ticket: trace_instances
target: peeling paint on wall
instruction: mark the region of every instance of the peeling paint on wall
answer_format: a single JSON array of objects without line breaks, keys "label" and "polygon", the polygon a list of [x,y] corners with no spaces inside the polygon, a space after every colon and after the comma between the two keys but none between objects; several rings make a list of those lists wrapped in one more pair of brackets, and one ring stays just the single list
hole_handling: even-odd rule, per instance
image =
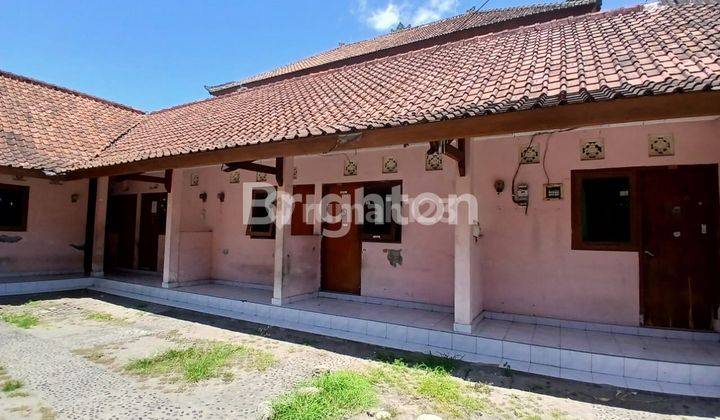
[{"label": "peeling paint on wall", "polygon": [[402,249],[387,249],[383,250],[387,253],[387,258],[391,266],[396,267],[400,265],[402,265],[403,259],[401,253]]}]

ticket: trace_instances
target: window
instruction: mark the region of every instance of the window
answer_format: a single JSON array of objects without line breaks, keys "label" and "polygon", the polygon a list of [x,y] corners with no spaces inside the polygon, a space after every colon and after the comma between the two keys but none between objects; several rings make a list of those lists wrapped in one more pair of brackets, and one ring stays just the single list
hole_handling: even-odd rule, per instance
[{"label": "window", "polygon": [[[266,223],[253,223],[252,220],[248,222],[246,234],[252,238],[273,239],[275,238],[275,223],[268,220]],[[251,215],[252,219],[268,218],[269,214],[269,210],[267,206],[261,204],[256,206],[252,202]],[[271,189],[263,188],[257,188],[252,190],[252,198],[254,203],[257,200],[266,200]]]},{"label": "window", "polygon": [[401,181],[383,181],[381,182],[372,182],[364,184],[364,209],[363,222],[361,230],[361,239],[366,242],[376,242],[397,243],[401,243],[401,225],[393,221],[392,207],[394,203],[398,209],[401,203],[402,185]]},{"label": "window", "polygon": [[0,184],[0,231],[26,231],[27,227],[28,200],[29,198],[29,187],[16,185]]},{"label": "window", "polygon": [[[306,205],[308,204],[312,204],[312,197],[314,196],[315,188],[314,184],[309,184],[305,185],[293,185],[293,195],[299,196],[299,201],[294,202],[291,223],[291,235],[314,235],[314,225],[312,220],[306,221],[305,218],[305,214],[307,210]],[[313,216],[310,213],[308,217]]]},{"label": "window", "polygon": [[630,251],[637,250],[638,235],[636,231],[637,226],[635,181],[636,177],[634,170],[608,170],[572,171],[572,227],[573,231],[572,244],[573,249]]}]

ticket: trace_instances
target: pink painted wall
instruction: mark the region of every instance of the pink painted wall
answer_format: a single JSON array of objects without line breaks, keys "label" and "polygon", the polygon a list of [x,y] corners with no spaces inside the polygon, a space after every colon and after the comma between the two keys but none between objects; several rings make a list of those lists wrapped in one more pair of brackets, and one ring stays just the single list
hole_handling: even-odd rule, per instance
[{"label": "pink painted wall", "polygon": [[[241,170],[241,183],[231,184],[229,174],[221,172],[219,167],[192,168],[185,171],[181,232],[212,231],[211,259],[212,263],[211,277],[216,279],[273,285],[274,240],[254,239],[247,236],[242,217],[242,182],[255,182],[255,173]],[[362,257],[362,295],[445,305],[453,305],[453,228],[445,225],[429,226],[414,224],[403,227],[402,244],[364,243]],[[425,192],[433,192],[443,196],[453,191],[457,171],[454,162],[446,162],[444,171],[426,172],[424,166],[425,149],[420,147],[362,152],[353,158],[358,162],[358,176],[343,176],[345,154],[296,158],[297,175],[294,184],[318,184],[329,183],[403,179],[403,192],[412,196]],[[320,236],[292,237],[290,244],[290,275],[315,279],[316,287],[320,286]],[[381,174],[383,155],[394,155],[399,161],[399,172],[394,174]],[[387,260],[386,249],[401,249],[404,262],[401,266],[392,268]],[[190,187],[191,174],[199,174],[199,185]],[[298,284],[299,290],[291,289],[289,295],[309,289],[307,284]],[[225,192],[225,203],[220,203],[216,195],[221,191]],[[209,195],[205,204],[198,197],[203,191]],[[268,176],[268,182],[275,183],[274,176]]]},{"label": "pink painted wall", "polygon": [[[546,181],[541,164],[522,165],[516,182],[527,182],[530,187],[530,207],[527,215],[511,201],[510,185],[518,158],[519,144],[527,144],[529,137],[479,140],[474,142],[475,174],[475,190],[480,199],[480,219],[484,232],[479,250],[483,283],[483,305],[485,310],[589,321],[636,325],[639,321],[639,263],[637,252],[571,251],[571,229],[570,170],[577,169],[659,165],[717,163],[720,159],[720,121],[711,121],[629,126],[558,133],[552,136],[546,161],[546,168],[551,182],[563,182],[565,199],[558,201],[542,201],[542,187]],[[647,136],[652,133],[673,133],[676,141],[676,155],[669,157],[649,157]],[[580,139],[604,138],[606,151],[604,160],[581,161],[579,155]],[[495,179],[504,179],[507,189],[499,197],[492,186]],[[547,136],[540,136],[535,138],[541,145],[541,154],[547,149]]]},{"label": "pink painted wall", "polygon": [[[453,251],[454,229],[446,225],[424,226],[417,223],[402,227],[402,243],[362,243],[361,295],[443,305],[453,305]],[[454,191],[454,182],[457,172],[455,163],[446,159],[443,171],[425,171],[425,146],[363,152],[350,156],[358,162],[358,176],[343,176],[343,169],[346,156],[342,154],[319,157],[304,157],[295,159],[298,170],[297,184],[354,182],[401,179],[403,183],[403,193],[413,197],[423,192],[432,192],[442,197]],[[382,156],[394,156],[398,162],[398,172],[394,174],[382,174]],[[403,259],[402,265],[392,268],[387,259],[386,249],[400,249]]]},{"label": "pink painted wall", "polygon": [[[0,232],[8,236],[19,236],[23,239],[15,243],[0,243],[0,277],[21,274],[83,273],[83,252],[72,248],[69,244],[84,245],[87,204],[88,180],[65,182],[60,185],[51,184],[49,180],[30,178],[18,182],[10,176],[0,175],[0,183],[30,186],[27,228],[25,232]],[[72,194],[79,194],[79,200],[74,203],[70,202]]]}]

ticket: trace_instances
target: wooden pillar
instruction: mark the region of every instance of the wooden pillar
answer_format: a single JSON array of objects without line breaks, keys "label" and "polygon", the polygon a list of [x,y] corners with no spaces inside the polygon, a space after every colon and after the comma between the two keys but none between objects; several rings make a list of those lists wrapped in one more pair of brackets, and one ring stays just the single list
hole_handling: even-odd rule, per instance
[{"label": "wooden pillar", "polygon": [[102,177],[97,179],[95,210],[93,240],[92,267],[91,276],[104,276],[104,270],[105,231],[106,224],[109,181],[109,177]]},{"label": "wooden pillar", "polygon": [[276,230],[274,260],[274,283],[272,304],[277,306],[287,303],[287,295],[290,267],[290,260],[289,243],[291,239],[290,232],[291,228],[289,215],[292,211],[292,202],[281,199],[283,193],[288,194],[292,197],[294,180],[293,177],[294,159],[291,157],[284,157],[282,167],[282,186],[277,187],[278,195],[276,213]]},{"label": "wooden pillar", "polygon": [[180,245],[180,228],[181,218],[182,196],[183,190],[182,186],[183,180],[183,170],[175,169],[170,183],[171,187],[168,193],[166,219],[166,227],[164,247],[164,255],[163,278],[162,287],[167,288],[177,287],[179,285]]}]

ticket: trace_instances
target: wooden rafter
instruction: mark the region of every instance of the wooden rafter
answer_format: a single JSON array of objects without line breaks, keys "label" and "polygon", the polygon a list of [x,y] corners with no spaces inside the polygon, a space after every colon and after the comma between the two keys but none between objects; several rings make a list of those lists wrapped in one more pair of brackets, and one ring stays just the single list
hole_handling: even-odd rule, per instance
[{"label": "wooden rafter", "polygon": [[232,162],[223,164],[222,171],[229,172],[241,169],[256,172],[264,173],[274,175],[279,186],[283,186],[283,158],[278,156],[275,160],[275,166],[271,166],[257,163],[253,161]]},{"label": "wooden rafter", "polygon": [[163,177],[157,176],[147,175],[140,173],[135,173],[120,175],[115,176],[111,177],[111,182],[116,183],[126,181],[132,181],[153,183],[162,184],[164,185],[167,192],[170,192],[171,187],[172,175],[173,169],[166,169]]},{"label": "wooden rafter", "polygon": [[[440,150],[445,155],[456,161],[458,165],[458,169],[460,177],[464,177],[466,173],[466,165],[465,142],[465,138],[461,138],[453,140],[445,141],[444,140],[441,148],[441,141],[436,141],[430,142],[430,147],[427,154],[438,153]],[[456,146],[451,143],[455,141],[457,145]]]}]

